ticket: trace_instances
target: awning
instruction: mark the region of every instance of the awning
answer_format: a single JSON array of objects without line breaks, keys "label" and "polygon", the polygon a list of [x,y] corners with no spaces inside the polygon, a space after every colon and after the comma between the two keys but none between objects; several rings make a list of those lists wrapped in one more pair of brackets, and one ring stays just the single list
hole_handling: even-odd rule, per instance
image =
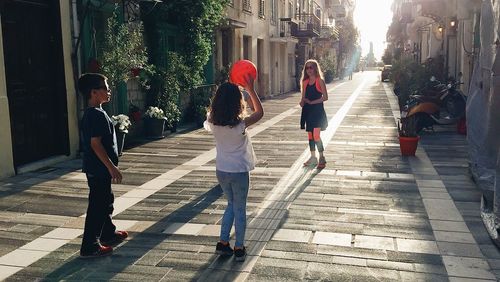
[{"label": "awning", "polygon": [[227,19],[228,21],[228,26],[232,28],[245,28],[247,27],[247,23],[240,21],[232,19]]}]

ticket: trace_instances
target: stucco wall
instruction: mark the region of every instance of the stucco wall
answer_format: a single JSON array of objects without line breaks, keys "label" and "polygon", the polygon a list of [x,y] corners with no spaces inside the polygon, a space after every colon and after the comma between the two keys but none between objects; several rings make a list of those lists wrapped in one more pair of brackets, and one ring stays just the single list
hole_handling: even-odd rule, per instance
[{"label": "stucco wall", "polygon": [[74,80],[72,63],[71,58],[72,46],[71,23],[71,10],[70,1],[60,0],[61,24],[62,36],[63,52],[65,76],[65,80],[67,99],[68,123],[68,127],[70,151],[70,157],[73,158],[76,156],[79,146],[78,114],[77,113],[77,95]]},{"label": "stucco wall", "polygon": [[0,17],[0,159],[2,160],[0,163],[0,179],[6,178],[6,177],[14,175],[14,169],[13,162],[11,134],[10,123],[10,118],[6,83],[3,50],[3,43],[1,23],[1,15]]}]

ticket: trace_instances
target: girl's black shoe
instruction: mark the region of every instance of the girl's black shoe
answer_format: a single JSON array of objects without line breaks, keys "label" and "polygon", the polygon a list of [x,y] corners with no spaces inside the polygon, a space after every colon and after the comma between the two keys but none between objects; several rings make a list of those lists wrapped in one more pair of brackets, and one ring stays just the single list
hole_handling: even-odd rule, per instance
[{"label": "girl's black shoe", "polygon": [[241,249],[235,249],[234,251],[235,259],[237,262],[241,262],[245,261],[247,255],[245,246]]},{"label": "girl's black shoe", "polygon": [[216,246],[216,253],[222,256],[232,256],[233,254],[233,250],[230,246],[229,243],[227,244],[226,245],[220,242],[218,242]]}]

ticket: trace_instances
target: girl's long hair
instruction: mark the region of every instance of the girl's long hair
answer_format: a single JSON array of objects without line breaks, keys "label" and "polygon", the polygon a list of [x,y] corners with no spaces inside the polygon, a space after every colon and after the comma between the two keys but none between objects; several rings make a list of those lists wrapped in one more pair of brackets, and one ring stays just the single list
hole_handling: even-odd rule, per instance
[{"label": "girl's long hair", "polygon": [[227,82],[220,85],[211,101],[211,103],[208,112],[208,119],[212,124],[222,126],[234,126],[242,122],[245,115],[245,103],[241,93],[237,85]]},{"label": "girl's long hair", "polygon": [[300,82],[300,86],[301,92],[303,88],[303,84],[305,80],[309,79],[309,75],[307,74],[306,67],[309,63],[310,64],[314,66],[315,74],[317,78],[319,77],[322,79],[324,79],[323,73],[319,64],[316,60],[312,59],[310,59],[306,61],[303,68],[301,77]]}]

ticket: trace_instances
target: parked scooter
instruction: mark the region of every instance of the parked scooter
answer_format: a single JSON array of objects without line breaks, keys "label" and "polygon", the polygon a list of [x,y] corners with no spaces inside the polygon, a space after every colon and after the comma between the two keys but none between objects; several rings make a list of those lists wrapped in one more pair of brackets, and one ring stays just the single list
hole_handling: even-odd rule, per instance
[{"label": "parked scooter", "polygon": [[434,85],[431,90],[422,91],[417,95],[411,95],[401,114],[402,117],[409,117],[414,116],[416,120],[417,133],[424,128],[432,128],[433,124],[445,125],[454,124],[461,118],[465,116],[466,96],[457,88],[461,83],[458,81],[450,80],[448,84],[444,87],[437,80],[430,78]]}]

